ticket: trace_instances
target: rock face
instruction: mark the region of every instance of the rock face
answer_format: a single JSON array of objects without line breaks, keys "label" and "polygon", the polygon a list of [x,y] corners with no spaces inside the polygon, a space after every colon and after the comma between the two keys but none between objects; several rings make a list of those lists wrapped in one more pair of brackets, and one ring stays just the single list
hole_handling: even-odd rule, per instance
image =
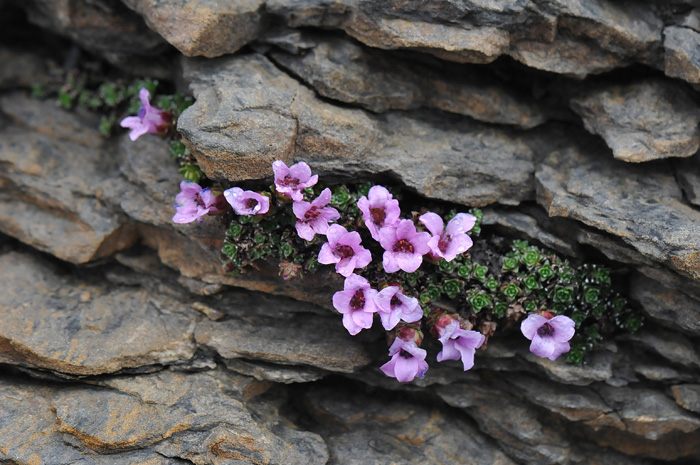
[{"label": "rock face", "polygon": [[603,137],[617,159],[636,163],[670,157],[689,157],[696,153],[700,145],[700,130],[697,126],[700,119],[697,105],[693,103],[693,97],[683,89],[672,85],[667,81],[648,80],[625,86],[611,86],[586,92],[585,96],[572,101],[573,109],[583,118],[586,129]]},{"label": "rock face", "polygon": [[[0,463],[14,464],[333,464],[432,463],[656,465],[662,463],[694,463],[700,455],[700,162],[699,147],[700,11],[692,1],[522,0],[449,2],[352,0],[252,0],[243,2],[162,0],[0,1],[0,94],[0,266],[5,271],[0,286]],[[258,262],[258,270],[235,277],[226,274],[219,263],[227,216],[207,216],[202,223],[173,225],[173,204],[181,177],[163,139],[149,134],[132,143],[125,134],[103,139],[98,130],[99,117],[85,110],[65,111],[52,101],[30,98],[32,84],[52,77],[60,63],[107,70],[100,58],[128,73],[147,74],[193,95],[197,101],[179,117],[178,131],[208,177],[224,186],[272,178],[271,161],[305,161],[326,181],[362,180],[403,185],[412,195],[450,202],[458,209],[484,207],[483,230],[535,242],[577,263],[605,261],[618,288],[646,317],[641,331],[605,340],[582,366],[536,357],[515,328],[506,328],[477,353],[475,367],[466,373],[459,362],[434,363],[439,348],[426,343],[430,368],[425,378],[401,385],[377,369],[387,361],[385,333],[375,328],[351,338],[329,302],[344,281],[331,269],[292,283],[281,279],[275,262]]]}]

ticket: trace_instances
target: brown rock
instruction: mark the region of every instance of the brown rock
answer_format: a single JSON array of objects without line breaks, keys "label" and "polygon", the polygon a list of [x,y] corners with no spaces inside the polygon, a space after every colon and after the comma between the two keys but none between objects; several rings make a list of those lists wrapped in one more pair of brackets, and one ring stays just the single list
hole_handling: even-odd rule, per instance
[{"label": "brown rock", "polygon": [[700,212],[687,206],[682,200],[682,195],[668,166],[661,163],[650,166],[625,164],[610,159],[603,153],[597,153],[594,144],[584,151],[573,145],[567,150],[549,153],[536,173],[538,202],[548,210],[550,216],[561,216],[578,220],[589,226],[616,236],[645,256],[695,280],[700,280],[700,232],[697,227],[700,222]]},{"label": "brown rock", "polygon": [[231,2],[222,2],[215,0],[198,0],[194,2],[179,0],[158,1],[154,0],[125,0],[124,3],[144,17],[150,27],[186,56],[197,56],[214,57],[235,52],[256,37],[260,28],[262,8],[265,2],[261,0],[250,0]]},{"label": "brown rock", "polygon": [[613,85],[587,91],[584,96],[571,100],[572,108],[583,118],[586,129],[595,134],[600,134],[614,153],[615,158],[635,163],[670,157],[689,157],[696,153],[700,146],[699,109],[690,96],[683,88],[665,80],[647,80],[628,85]]},{"label": "brown rock", "polygon": [[700,32],[686,27],[671,26],[664,28],[664,71],[667,76],[683,79],[688,82],[696,84],[700,83],[700,54],[698,51],[700,47]]},{"label": "brown rock", "polygon": [[277,69],[259,54],[206,62],[187,61],[187,75],[198,101],[180,117],[178,127],[206,174],[213,179],[235,181],[271,176],[271,162],[279,158],[284,161],[305,160],[323,177],[347,179],[373,173],[391,173],[410,187],[427,196],[472,205],[483,205],[495,202],[514,204],[531,196],[532,151],[509,131],[483,126],[461,118],[445,120],[432,116],[390,112],[378,118],[363,111],[337,107],[319,100],[311,91]]},{"label": "brown rock", "polygon": [[453,70],[446,69],[436,72],[435,67],[413,62],[404,61],[390,54],[369,50],[345,39],[332,37],[322,40],[318,37],[303,35],[296,40],[305,46],[294,55],[275,51],[271,55],[273,60],[288,69],[308,83],[322,96],[361,106],[374,112],[383,112],[394,109],[402,110],[430,107],[468,116],[480,121],[503,124],[511,124],[527,128],[533,127],[543,122],[545,118],[542,110],[533,99],[524,98],[509,91],[493,79],[479,79],[467,69]]},{"label": "brown rock", "polygon": [[113,378],[99,382],[100,386],[75,385],[49,388],[4,379],[0,383],[0,425],[0,458],[15,463],[71,463],[84,462],[103,464],[113,463],[161,465],[180,463],[180,459],[194,463],[224,463],[232,460],[253,463],[326,464],[329,452],[320,437],[312,433],[294,430],[271,409],[251,411],[246,405],[250,399],[264,392],[267,386],[248,378],[218,371],[188,374],[168,372],[132,377]]},{"label": "brown rock", "polygon": [[671,390],[676,401],[681,407],[696,413],[700,413],[700,384],[684,384],[682,385],[676,385],[671,387]]},{"label": "brown rock", "polygon": [[76,276],[59,276],[60,270],[45,261],[30,254],[12,252],[0,256],[0,264],[6,271],[0,294],[0,313],[3,324],[0,328],[0,362],[43,369],[66,375],[81,376],[112,373],[128,368],[143,367],[185,361],[193,357],[195,349],[193,338],[195,321],[193,312],[177,301],[169,297],[153,295],[141,289],[97,285]]},{"label": "brown rock", "polygon": [[[85,454],[77,448],[65,441],[58,428],[55,407],[51,399],[56,390],[33,382],[22,381],[3,374],[0,383],[0,445],[0,461],[10,464],[89,463],[100,465],[109,465],[117,462],[126,465],[172,465],[173,461],[152,450],[121,451],[111,455],[103,456],[92,454]],[[105,412],[103,404],[95,412]]]}]

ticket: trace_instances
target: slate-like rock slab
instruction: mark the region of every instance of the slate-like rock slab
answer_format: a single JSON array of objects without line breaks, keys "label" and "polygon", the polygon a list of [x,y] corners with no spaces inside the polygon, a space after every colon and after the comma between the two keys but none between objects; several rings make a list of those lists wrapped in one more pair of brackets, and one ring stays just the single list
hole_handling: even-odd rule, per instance
[{"label": "slate-like rock slab", "polygon": [[700,335],[700,302],[684,294],[682,290],[670,288],[655,280],[646,277],[636,272],[631,279],[630,293],[631,297],[640,303],[642,309],[650,316],[664,325],[687,333],[694,336]]},{"label": "slate-like rock slab", "polygon": [[683,79],[688,82],[696,84],[700,83],[700,32],[687,27],[669,26],[664,29],[664,71],[667,76]]},{"label": "slate-like rock slab", "polygon": [[426,196],[478,206],[496,202],[513,205],[532,196],[532,151],[509,130],[485,126],[460,117],[442,118],[427,113],[388,112],[379,117],[358,109],[342,108],[322,101],[310,90],[282,72],[263,56],[255,55],[186,62],[186,76],[197,100],[179,119],[178,128],[207,176],[216,180],[238,181],[272,176],[271,165],[277,158],[288,163],[304,159],[321,177],[349,179],[377,172],[394,177]]},{"label": "slate-like rock slab", "polygon": [[635,165],[620,162],[610,158],[599,146],[592,144],[584,149],[572,144],[568,149],[551,152],[540,165],[536,174],[538,202],[547,209],[550,216],[560,216],[578,220],[589,226],[619,238],[645,256],[697,281],[700,279],[700,212],[685,203],[670,167],[662,161],[653,164]]},{"label": "slate-like rock slab", "polygon": [[685,384],[679,385],[672,386],[671,390],[676,401],[679,405],[686,409],[696,413],[700,413],[700,384]]},{"label": "slate-like rock slab", "polygon": [[346,39],[334,37],[323,39],[316,36],[300,36],[298,40],[304,45],[296,54],[285,53],[280,51],[271,53],[272,59],[298,76],[311,86],[322,96],[357,105],[375,112],[384,112],[388,110],[404,110],[430,107],[468,116],[480,121],[530,128],[542,123],[545,118],[544,110],[535,100],[513,93],[495,79],[481,78],[470,68],[452,69],[436,69],[437,63],[433,65],[406,61],[385,52],[370,50]]},{"label": "slate-like rock slab", "polygon": [[696,153],[700,145],[700,130],[697,125],[700,120],[700,108],[686,90],[669,80],[651,79],[630,84],[618,85],[610,85],[595,89],[588,89],[583,96],[573,99],[571,103],[574,110],[582,117],[587,130],[603,137],[617,159],[635,163],[671,157],[689,157]]},{"label": "slate-like rock slab", "polygon": [[231,2],[223,2],[216,0],[199,0],[195,1],[173,0],[164,1],[156,0],[125,0],[124,3],[144,17],[150,27],[186,56],[197,56],[214,57],[235,52],[256,37],[261,26],[261,13],[265,2],[261,0],[250,0]]},{"label": "slate-like rock slab", "polygon": [[0,288],[0,360],[4,363],[42,369],[65,375],[82,376],[112,373],[129,368],[144,367],[185,361],[193,357],[195,349],[193,337],[195,323],[194,312],[173,298],[151,294],[143,289],[111,286],[92,283],[81,278],[72,276],[32,254],[11,252],[0,256],[0,265],[5,271]]},{"label": "slate-like rock slab", "polygon": [[328,452],[324,441],[313,433],[295,430],[279,417],[251,410],[247,405],[248,401],[267,390],[267,386],[249,378],[220,371],[201,373],[179,373],[166,371],[154,374],[112,378],[100,381],[98,387],[85,385],[38,387],[34,384],[4,378],[0,383],[0,445],[0,460],[21,460],[13,463],[119,463],[130,464],[229,463],[235,462],[280,464],[321,465],[328,461]]},{"label": "slate-like rock slab", "polygon": [[560,431],[539,420],[537,412],[531,405],[524,403],[505,393],[483,384],[470,384],[455,383],[437,388],[438,395],[451,406],[464,409],[472,416],[483,432],[496,439],[501,447],[511,456],[524,463],[531,464],[564,464],[570,461],[572,453],[572,446]]},{"label": "slate-like rock slab", "polygon": [[198,344],[213,349],[225,359],[238,359],[258,360],[276,364],[309,366],[326,370],[348,373],[368,364],[370,360],[361,344],[353,339],[344,328],[340,320],[326,315],[290,315],[286,318],[257,318],[253,319],[231,318],[224,321],[203,321],[197,326],[195,337]]},{"label": "slate-like rock slab", "polygon": [[[87,123],[92,120],[56,108],[51,102],[37,102],[19,94],[11,94],[0,99],[3,111],[12,117],[16,123],[0,129],[0,160],[5,165],[0,175],[0,219],[0,231],[34,247],[72,263],[83,263],[100,258],[133,245],[138,238],[138,233],[125,215],[103,198],[103,189],[118,176],[117,159],[102,148],[99,133]],[[98,120],[92,119],[95,129]]]},{"label": "slate-like rock slab", "polygon": [[460,464],[483,463],[498,465],[510,465],[514,463],[509,457],[495,447],[471,424],[448,408],[392,399],[385,392],[374,395],[355,389],[347,390],[328,388],[315,388],[305,393],[304,400],[312,417],[324,427],[320,433],[328,444],[329,451],[337,464],[358,465],[381,463],[423,464],[427,463],[446,464]]}]

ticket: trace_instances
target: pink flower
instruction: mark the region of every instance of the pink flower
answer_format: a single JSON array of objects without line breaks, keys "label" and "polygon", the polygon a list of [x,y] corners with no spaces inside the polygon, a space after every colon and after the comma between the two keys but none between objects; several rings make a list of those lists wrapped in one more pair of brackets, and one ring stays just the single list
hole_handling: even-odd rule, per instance
[{"label": "pink flower", "polygon": [[244,191],[242,188],[234,187],[224,191],[224,196],[237,215],[261,215],[266,213],[269,211],[270,201],[268,197],[253,191]]},{"label": "pink flower", "polygon": [[369,190],[368,197],[363,196],[358,200],[357,204],[363,215],[363,219],[372,236],[375,240],[379,241],[379,230],[384,227],[396,226],[399,220],[400,210],[398,201],[394,199],[386,188],[376,185]]},{"label": "pink flower", "polygon": [[416,376],[423,378],[428,368],[428,364],[425,361],[426,351],[418,347],[415,342],[396,338],[389,350],[389,355],[393,357],[391,360],[379,368],[388,376],[394,377],[400,382],[411,382]]},{"label": "pink flower", "polygon": [[340,216],[337,210],[331,207],[326,207],[331,199],[331,190],[326,187],[316,199],[311,202],[299,201],[295,201],[293,205],[293,211],[298,221],[295,225],[298,235],[305,240],[310,241],[314,238],[315,234],[325,234],[329,226],[329,221],[333,221],[339,218]]},{"label": "pink flower", "polygon": [[328,229],[326,233],[328,242],[323,245],[318,256],[319,263],[326,264],[336,263],[336,272],[347,278],[351,275],[356,268],[363,268],[369,264],[372,259],[370,251],[361,246],[361,237],[357,231],[349,232],[341,225],[333,224]]},{"label": "pink flower", "polygon": [[530,348],[531,352],[540,357],[545,357],[555,361],[560,355],[569,351],[570,347],[568,342],[573,336],[575,332],[575,322],[570,318],[564,315],[560,315],[553,317],[547,311],[543,315],[534,313],[529,315],[521,324],[521,331],[526,338],[532,341]]},{"label": "pink flower", "polygon": [[357,335],[362,329],[366,329],[372,326],[373,315],[377,310],[374,301],[377,291],[371,288],[369,282],[364,278],[356,274],[352,274],[345,279],[344,290],[336,292],[333,297],[333,305],[343,316],[343,324],[351,335]]},{"label": "pink flower", "polygon": [[173,222],[178,223],[189,223],[197,220],[203,222],[202,216],[212,213],[218,213],[222,211],[221,204],[221,196],[213,195],[209,188],[203,188],[194,182],[188,181],[182,181],[180,184],[181,191],[176,197],[176,202],[175,207],[177,211],[173,218]]},{"label": "pink flower", "polygon": [[284,162],[278,160],[273,163],[273,169],[275,181],[275,187],[277,192],[286,196],[295,201],[299,201],[303,200],[303,195],[302,190],[316,184],[318,180],[318,175],[311,175],[311,168],[304,162],[300,162],[288,168]]},{"label": "pink flower", "polygon": [[382,228],[379,232],[380,244],[385,250],[383,257],[383,265],[386,272],[393,273],[400,269],[407,272],[414,272],[420,267],[423,255],[430,251],[428,244],[430,238],[430,234],[426,232],[417,233],[414,223],[410,220],[405,219],[400,221],[396,227],[388,227]]},{"label": "pink flower", "polygon": [[380,291],[375,298],[375,302],[384,328],[389,331],[396,326],[400,320],[410,323],[418,321],[422,318],[423,312],[417,299],[403,294],[398,286],[388,286]]},{"label": "pink flower", "polygon": [[130,116],[125,118],[120,122],[120,126],[131,129],[129,136],[133,142],[139,137],[147,132],[152,134],[163,135],[167,134],[172,124],[172,115],[168,112],[154,108],[150,104],[149,100],[150,94],[147,89],[142,88],[139,93],[139,97],[143,105],[139,110],[137,116]]},{"label": "pink flower", "polygon": [[428,244],[431,250],[431,255],[434,258],[443,258],[449,262],[453,260],[457,255],[465,252],[474,244],[466,233],[475,225],[476,219],[473,215],[462,213],[458,214],[448,222],[447,227],[443,229],[444,223],[441,217],[434,213],[430,212],[422,215],[419,219],[428,229],[433,235]]},{"label": "pink flower", "polygon": [[464,367],[464,371],[471,369],[474,364],[475,349],[480,348],[486,337],[477,331],[470,330],[468,331],[461,328],[458,321],[454,321],[443,328],[439,328],[440,334],[439,341],[443,344],[443,349],[437,356],[438,363],[447,360],[457,360],[461,358]]}]

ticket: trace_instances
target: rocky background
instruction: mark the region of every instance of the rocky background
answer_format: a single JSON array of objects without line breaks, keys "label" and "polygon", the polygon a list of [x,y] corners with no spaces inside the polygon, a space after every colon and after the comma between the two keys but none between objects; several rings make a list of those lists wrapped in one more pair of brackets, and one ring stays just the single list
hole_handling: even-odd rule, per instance
[{"label": "rocky background", "polygon": [[[0,464],[21,464],[610,464],[697,463],[700,459],[700,223],[700,8],[692,0],[466,0],[462,1],[374,0],[0,0],[0,268]],[[477,354],[475,369],[462,373],[459,362],[433,364],[425,379],[404,386],[378,372],[388,357],[381,330],[350,337],[329,305],[329,295],[340,286],[322,277],[288,285],[271,269],[234,278],[224,275],[217,260],[225,224],[211,216],[203,224],[173,225],[171,219],[180,176],[164,141],[154,136],[101,138],[93,114],[63,111],[53,102],[29,98],[29,87],[59,66],[100,59],[127,73],[171,80],[197,100],[181,117],[178,128],[210,179],[233,183],[270,176],[272,160],[306,161],[325,179],[393,180],[424,196],[484,208],[486,229],[545,246],[578,263],[585,260],[609,265],[615,281],[648,318],[641,332],[609,341],[582,367],[535,358],[517,333],[490,340],[488,350]]]}]

